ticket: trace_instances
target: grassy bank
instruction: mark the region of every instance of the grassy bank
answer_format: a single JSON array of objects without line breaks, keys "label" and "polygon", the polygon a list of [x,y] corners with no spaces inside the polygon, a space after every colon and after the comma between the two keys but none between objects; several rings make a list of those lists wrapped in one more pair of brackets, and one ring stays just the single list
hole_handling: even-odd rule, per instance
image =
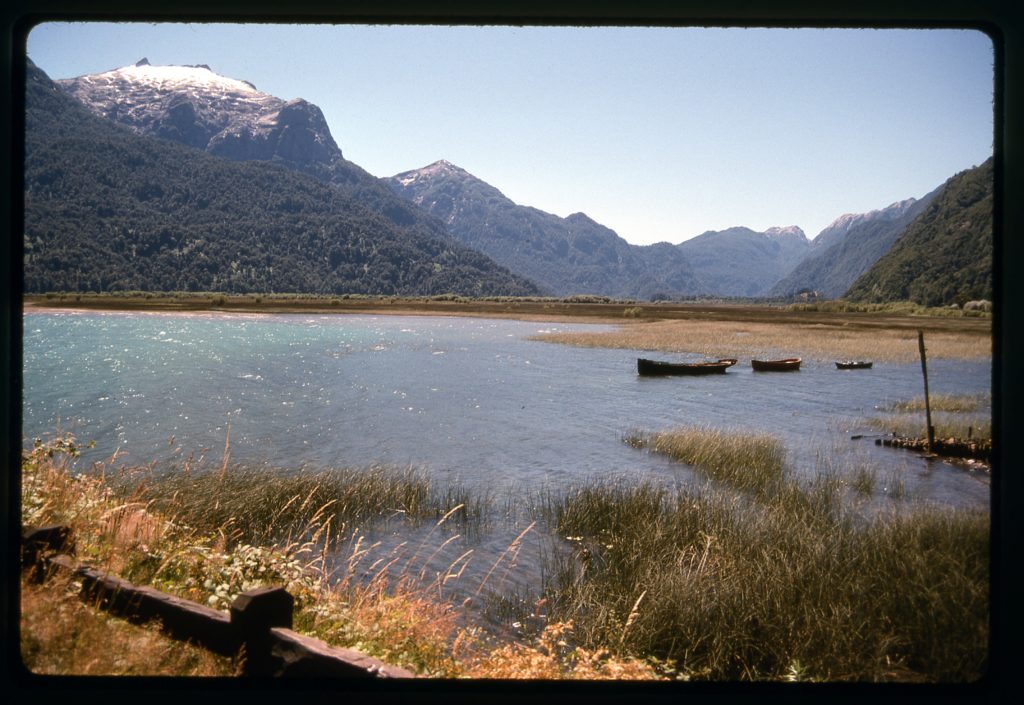
[{"label": "grassy bank", "polygon": [[[455,678],[583,678],[652,679],[662,677],[648,662],[627,656],[613,657],[606,649],[566,649],[560,644],[573,625],[553,622],[531,643],[496,642],[475,625],[466,626],[462,607],[445,600],[446,586],[461,577],[472,550],[455,556],[444,573],[434,574],[423,569],[458,537],[447,530],[473,523],[472,508],[462,520],[457,517],[474,502],[461,501],[440,513],[451,502],[468,498],[453,496],[451,487],[433,487],[416,473],[381,469],[327,471],[307,477],[230,466],[157,475],[148,468],[116,468],[112,462],[95,464],[87,473],[71,470],[80,448],[74,438],[65,434],[22,453],[22,525],[67,524],[74,529],[77,558],[130,580],[225,611],[239,593],[262,586],[284,586],[295,598],[294,629],[334,645],[353,648],[424,676]],[[155,673],[146,656],[178,649],[153,632],[124,624],[68,600],[65,587],[56,581],[39,588],[28,586],[22,592],[22,651],[27,667],[39,673],[88,674]],[[385,551],[352,524],[365,525],[379,521],[396,521],[429,528],[417,545],[404,542]],[[233,661],[208,662],[193,654],[176,660],[153,656],[159,675],[218,675],[235,671]],[[106,651],[112,633],[126,646],[117,664],[95,655]],[[45,614],[59,603],[61,612],[50,621]],[[73,640],[55,638],[59,631],[76,635]],[[113,625],[114,631],[94,628],[94,623]]]},{"label": "grassy bank", "polygon": [[33,673],[45,675],[203,677],[220,677],[237,675],[239,666],[237,660],[218,656],[203,649],[169,639],[152,627],[140,627],[110,616],[91,605],[82,603],[77,595],[78,585],[56,578],[50,584],[42,585],[25,580],[21,581],[20,648],[22,663]]},{"label": "grassy bank", "polygon": [[855,302],[843,300],[827,300],[823,301],[791,304],[788,309],[795,311],[808,311],[834,313],[851,313],[896,314],[914,316],[931,316],[949,318],[991,318],[991,311],[964,309],[958,306],[925,306],[910,301],[879,303]]}]

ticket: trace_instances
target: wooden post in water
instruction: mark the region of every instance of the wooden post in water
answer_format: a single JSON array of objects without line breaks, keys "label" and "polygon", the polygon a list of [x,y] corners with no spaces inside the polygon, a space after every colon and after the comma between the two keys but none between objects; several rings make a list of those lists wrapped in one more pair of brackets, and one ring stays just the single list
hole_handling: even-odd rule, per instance
[{"label": "wooden post in water", "polygon": [[928,383],[928,377],[925,346],[924,342],[923,331],[919,331],[918,335],[918,339],[921,362],[924,381],[926,416],[928,451],[931,452],[934,444],[934,428],[932,424]]}]

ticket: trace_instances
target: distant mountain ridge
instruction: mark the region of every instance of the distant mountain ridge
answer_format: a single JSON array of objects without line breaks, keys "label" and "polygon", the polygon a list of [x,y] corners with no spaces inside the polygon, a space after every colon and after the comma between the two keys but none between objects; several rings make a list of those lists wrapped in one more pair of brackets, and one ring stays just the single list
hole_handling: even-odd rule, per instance
[{"label": "distant mountain ridge", "polygon": [[885,208],[873,210],[865,213],[847,213],[840,216],[822,230],[812,241],[812,249],[821,250],[842,241],[850,231],[868,221],[879,219],[896,220],[917,202],[913,197],[894,203]]},{"label": "distant mountain ridge", "polygon": [[735,227],[720,231],[708,231],[676,246],[686,257],[712,293],[725,296],[754,297],[766,295],[773,285],[786,275],[810,252],[811,244],[802,230],[795,226],[773,228],[759,233],[745,227]]},{"label": "distant mountain ridge", "polygon": [[491,257],[500,264],[529,278],[556,295],[589,294],[644,299],[655,297],[684,296],[704,293],[704,287],[685,258],[669,245],[637,246],[627,242],[613,231],[580,212],[564,218],[513,202],[496,188],[450,162],[441,160],[424,167],[400,173],[385,180],[394,192],[445,222],[454,236]]},{"label": "distant mountain ridge", "polygon": [[911,198],[868,213],[843,215],[828,226],[812,241],[810,253],[788,274],[774,285],[768,293],[773,296],[791,296],[800,292],[814,292],[825,298],[837,298],[842,296],[859,276],[863,274],[890,249],[895,241],[906,228],[925,208],[938,191],[937,189],[918,200]]},{"label": "distant mountain ridge", "polygon": [[[24,289],[30,292],[128,290],[399,294],[536,295],[538,288],[450,237],[443,225],[418,212],[403,226],[346,190],[272,161],[231,161],[170,141],[136,133],[87,110],[30,63],[27,70],[24,184]],[[399,211],[407,206],[381,187],[385,199],[396,200]]]}]

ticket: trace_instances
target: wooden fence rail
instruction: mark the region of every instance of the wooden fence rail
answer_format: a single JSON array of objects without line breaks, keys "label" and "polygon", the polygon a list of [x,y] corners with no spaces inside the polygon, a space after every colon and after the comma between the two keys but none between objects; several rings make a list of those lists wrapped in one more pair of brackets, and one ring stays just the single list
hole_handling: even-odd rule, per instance
[{"label": "wooden fence rail", "polygon": [[41,581],[54,572],[65,572],[81,582],[80,598],[132,622],[142,623],[158,620],[166,634],[178,640],[186,640],[223,655],[244,654],[243,674],[247,676],[373,678],[413,678],[415,674],[352,650],[336,647],[291,631],[294,599],[284,588],[274,587],[245,591],[234,600],[228,614],[143,586],[137,586],[118,577],[77,562],[74,558],[74,539],[71,529],[62,525],[24,529],[22,535],[22,566],[34,580]]}]

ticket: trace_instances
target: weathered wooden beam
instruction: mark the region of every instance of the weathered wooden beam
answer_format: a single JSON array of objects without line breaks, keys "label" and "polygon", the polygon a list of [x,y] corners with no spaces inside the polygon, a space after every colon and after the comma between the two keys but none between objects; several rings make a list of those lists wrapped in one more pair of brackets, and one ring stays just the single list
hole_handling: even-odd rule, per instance
[{"label": "weathered wooden beam", "polygon": [[304,636],[285,628],[272,628],[271,633],[271,653],[274,667],[271,675],[282,677],[384,678],[414,678],[413,673],[350,649],[330,646],[319,640]]},{"label": "weathered wooden beam", "polygon": [[191,601],[176,597],[149,587],[135,585],[116,576],[88,567],[81,567],[74,572],[82,582],[82,598],[134,623],[143,623],[156,620],[168,635],[178,639],[193,642],[219,654],[231,656],[235,655],[241,646],[242,640],[237,630],[233,628],[229,617],[223,613]]}]

